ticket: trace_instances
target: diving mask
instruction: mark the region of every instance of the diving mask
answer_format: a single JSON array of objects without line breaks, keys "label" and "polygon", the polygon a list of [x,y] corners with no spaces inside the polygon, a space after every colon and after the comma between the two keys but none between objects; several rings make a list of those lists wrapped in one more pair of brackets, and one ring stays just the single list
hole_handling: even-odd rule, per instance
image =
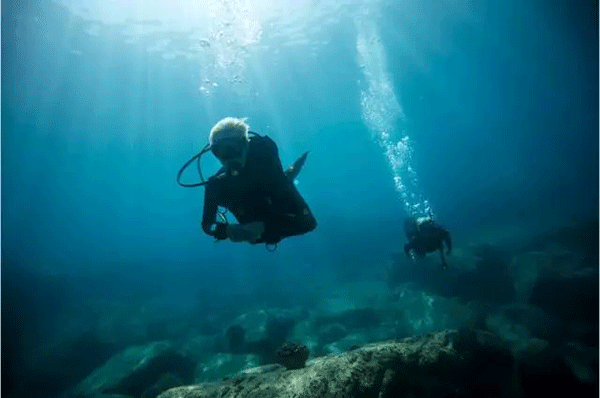
[{"label": "diving mask", "polygon": [[230,138],[225,138],[213,143],[211,147],[212,152],[219,160],[224,161],[240,158],[244,153],[248,144],[248,140],[244,137],[235,137]]}]

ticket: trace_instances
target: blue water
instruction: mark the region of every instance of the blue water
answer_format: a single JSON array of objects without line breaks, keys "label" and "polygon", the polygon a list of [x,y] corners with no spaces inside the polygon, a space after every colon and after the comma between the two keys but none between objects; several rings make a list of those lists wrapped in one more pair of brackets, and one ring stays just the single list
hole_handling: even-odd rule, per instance
[{"label": "blue water", "polygon": [[[191,5],[179,9],[150,2],[139,8],[120,2],[4,2],[2,13],[2,276],[29,274],[52,283],[43,290],[11,284],[8,291],[26,297],[32,311],[14,335],[16,352],[33,343],[23,343],[31,334],[41,341],[57,334],[65,321],[52,315],[75,300],[162,300],[174,308],[196,308],[199,297],[224,300],[237,294],[273,289],[281,299],[347,281],[382,280],[392,252],[399,252],[404,242],[402,219],[408,215],[432,214],[452,232],[456,246],[525,236],[598,215],[598,106],[597,3],[571,5],[521,1],[437,2],[428,0],[409,5],[394,1],[366,2],[350,1],[334,6],[311,0],[289,14],[277,9],[258,16],[236,8],[211,20]],[[216,243],[199,229],[204,188],[184,189],[174,179],[183,163],[205,146],[211,126],[225,116],[247,117],[251,128],[276,140],[284,168],[305,151],[311,152],[296,185],[319,222],[315,232],[283,240],[273,254],[260,245]],[[217,162],[208,155],[202,160],[205,177],[216,171]],[[197,178],[192,168],[183,176],[188,183]]]}]

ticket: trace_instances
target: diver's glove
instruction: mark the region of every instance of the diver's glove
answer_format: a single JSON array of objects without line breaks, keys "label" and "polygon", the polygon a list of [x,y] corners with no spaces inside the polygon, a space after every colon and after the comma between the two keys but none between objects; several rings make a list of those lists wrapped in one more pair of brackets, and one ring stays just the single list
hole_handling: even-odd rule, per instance
[{"label": "diver's glove", "polygon": [[217,241],[219,241],[224,240],[228,238],[227,229],[227,224],[221,223],[217,223],[214,230],[213,235]]},{"label": "diver's glove", "polygon": [[255,242],[261,237],[264,232],[264,223],[259,221],[245,224],[227,224],[227,235],[229,239],[233,242],[240,242],[245,241],[251,243]]}]

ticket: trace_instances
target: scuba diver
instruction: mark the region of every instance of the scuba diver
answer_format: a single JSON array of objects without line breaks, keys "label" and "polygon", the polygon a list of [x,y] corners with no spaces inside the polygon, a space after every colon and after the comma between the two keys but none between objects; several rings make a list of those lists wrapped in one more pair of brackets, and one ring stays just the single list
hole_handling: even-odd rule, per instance
[{"label": "scuba diver", "polygon": [[411,217],[404,220],[404,228],[408,241],[404,246],[405,255],[409,256],[412,250],[419,258],[424,258],[426,254],[439,250],[441,257],[443,269],[448,269],[443,246],[445,242],[447,249],[446,255],[450,255],[452,248],[450,234],[445,228],[438,224],[430,217]]},{"label": "scuba diver", "polygon": [[[205,186],[205,191],[202,224],[203,231],[218,241],[228,239],[234,242],[265,243],[269,249],[285,238],[310,232],[316,228],[317,223],[311,211],[293,183],[305,162],[308,152],[304,153],[294,164],[284,171],[279,158],[277,144],[267,136],[261,136],[251,131],[245,119],[227,117],[218,122],[210,131],[209,142],[202,150],[185,164],[179,172],[177,180],[179,184],[185,187]],[[205,182],[200,167],[200,157],[210,150],[223,166]],[[182,173],[194,160],[198,160],[198,170],[202,182],[193,184],[185,184],[180,181]],[[224,212],[217,211],[221,207],[232,213],[239,224],[233,224],[228,222]]]}]

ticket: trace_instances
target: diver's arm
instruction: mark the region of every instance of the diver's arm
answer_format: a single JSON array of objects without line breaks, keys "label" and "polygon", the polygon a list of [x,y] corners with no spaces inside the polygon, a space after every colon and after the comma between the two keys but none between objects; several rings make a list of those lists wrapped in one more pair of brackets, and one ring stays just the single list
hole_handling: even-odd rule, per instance
[{"label": "diver's arm", "polygon": [[228,239],[234,242],[240,242],[244,241],[252,243],[257,240],[264,231],[264,224],[261,222],[254,222],[246,224],[233,224],[218,222],[216,220],[218,205],[218,192],[215,186],[210,184],[206,184],[202,224],[202,228],[205,233],[216,238],[218,240],[223,240]]},{"label": "diver's arm", "polygon": [[202,227],[203,231],[207,234],[214,237],[218,240],[223,240],[228,238],[227,230],[227,225],[216,221],[218,207],[218,203],[216,199],[216,192],[213,186],[210,183],[205,186],[205,194],[203,210]]}]

